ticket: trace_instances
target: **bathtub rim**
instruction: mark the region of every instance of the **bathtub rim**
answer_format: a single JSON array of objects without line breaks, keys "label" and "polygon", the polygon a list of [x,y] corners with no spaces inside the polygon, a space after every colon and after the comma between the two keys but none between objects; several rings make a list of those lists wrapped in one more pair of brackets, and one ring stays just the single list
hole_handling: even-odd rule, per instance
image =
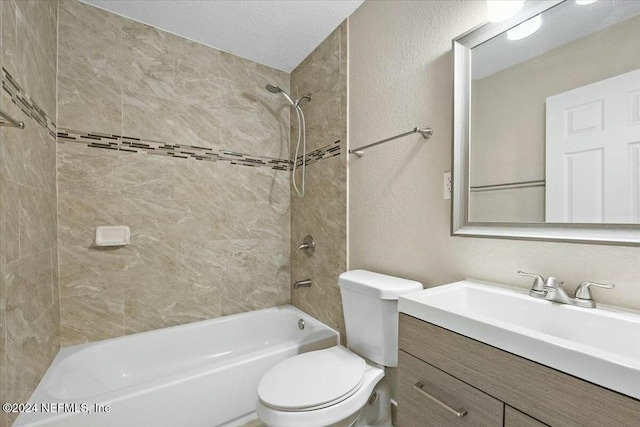
[{"label": "bathtub rim", "polygon": [[[234,364],[245,362],[260,355],[271,354],[296,348],[301,348],[305,343],[309,346],[328,340],[333,341],[333,345],[338,345],[340,337],[339,332],[315,318],[290,304],[267,308],[178,325],[117,337],[61,348],[29,399],[29,403],[63,403],[114,404],[131,396],[144,392],[148,389],[169,387],[180,381],[186,381],[222,369],[227,365],[223,362],[215,363],[208,367],[200,366],[118,389],[86,397],[67,399],[50,396],[49,391],[49,384],[56,368],[61,362],[79,352],[117,340],[133,340],[144,336],[165,334],[169,331],[187,330],[212,324],[224,323],[256,313],[281,312],[291,312],[305,320],[306,325],[316,327],[320,330],[325,331],[327,335],[307,343],[293,340],[284,342],[268,347],[242,354],[230,360]],[[21,414],[28,425],[38,425],[42,421],[46,420],[37,414]],[[72,413],[59,413],[55,416],[63,417],[75,415]]]}]

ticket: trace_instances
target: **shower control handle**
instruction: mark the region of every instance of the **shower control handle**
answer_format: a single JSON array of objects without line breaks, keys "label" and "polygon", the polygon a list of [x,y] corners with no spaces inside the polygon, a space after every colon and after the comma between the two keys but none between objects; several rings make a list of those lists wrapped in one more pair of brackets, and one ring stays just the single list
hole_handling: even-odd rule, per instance
[{"label": "shower control handle", "polygon": [[313,255],[315,250],[315,242],[312,236],[308,235],[303,239],[303,243],[297,247],[296,252],[295,250],[294,256],[296,256],[300,250],[301,250],[309,257]]}]

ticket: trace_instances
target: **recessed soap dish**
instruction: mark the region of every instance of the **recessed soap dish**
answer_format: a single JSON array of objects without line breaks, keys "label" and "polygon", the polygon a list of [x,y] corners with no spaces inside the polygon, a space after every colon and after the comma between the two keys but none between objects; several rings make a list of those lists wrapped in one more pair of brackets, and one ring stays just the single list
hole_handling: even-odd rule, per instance
[{"label": "recessed soap dish", "polygon": [[100,247],[105,246],[122,246],[130,244],[130,228],[127,226],[99,226],[96,228],[95,239],[95,245]]}]

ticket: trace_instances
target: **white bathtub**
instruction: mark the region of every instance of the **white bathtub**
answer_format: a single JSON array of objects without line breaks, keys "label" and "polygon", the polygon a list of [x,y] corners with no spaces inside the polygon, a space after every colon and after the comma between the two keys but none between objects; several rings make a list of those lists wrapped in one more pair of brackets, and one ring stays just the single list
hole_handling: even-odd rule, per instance
[{"label": "white bathtub", "polygon": [[[335,346],[339,341],[338,333],[315,319],[291,306],[282,306],[106,340],[62,349],[56,357],[29,401],[34,407],[22,409],[38,411],[21,414],[13,426],[116,427],[208,427],[239,424],[255,411],[257,384],[265,372],[281,361],[298,353]],[[298,321],[304,319],[304,329],[299,328]],[[108,412],[95,412],[108,407]]]}]

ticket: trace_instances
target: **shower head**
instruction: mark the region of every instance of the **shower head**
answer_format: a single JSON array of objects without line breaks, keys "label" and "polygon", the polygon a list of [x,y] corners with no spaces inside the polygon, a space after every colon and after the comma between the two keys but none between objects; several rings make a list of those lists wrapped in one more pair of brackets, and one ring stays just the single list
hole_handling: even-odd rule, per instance
[{"label": "shower head", "polygon": [[275,93],[279,93],[284,91],[280,88],[280,87],[269,84],[268,85],[267,83],[266,88],[269,92]]},{"label": "shower head", "polygon": [[298,108],[297,104],[293,101],[291,97],[279,87],[267,83],[266,88],[267,90],[272,93],[281,93],[294,108]]}]

